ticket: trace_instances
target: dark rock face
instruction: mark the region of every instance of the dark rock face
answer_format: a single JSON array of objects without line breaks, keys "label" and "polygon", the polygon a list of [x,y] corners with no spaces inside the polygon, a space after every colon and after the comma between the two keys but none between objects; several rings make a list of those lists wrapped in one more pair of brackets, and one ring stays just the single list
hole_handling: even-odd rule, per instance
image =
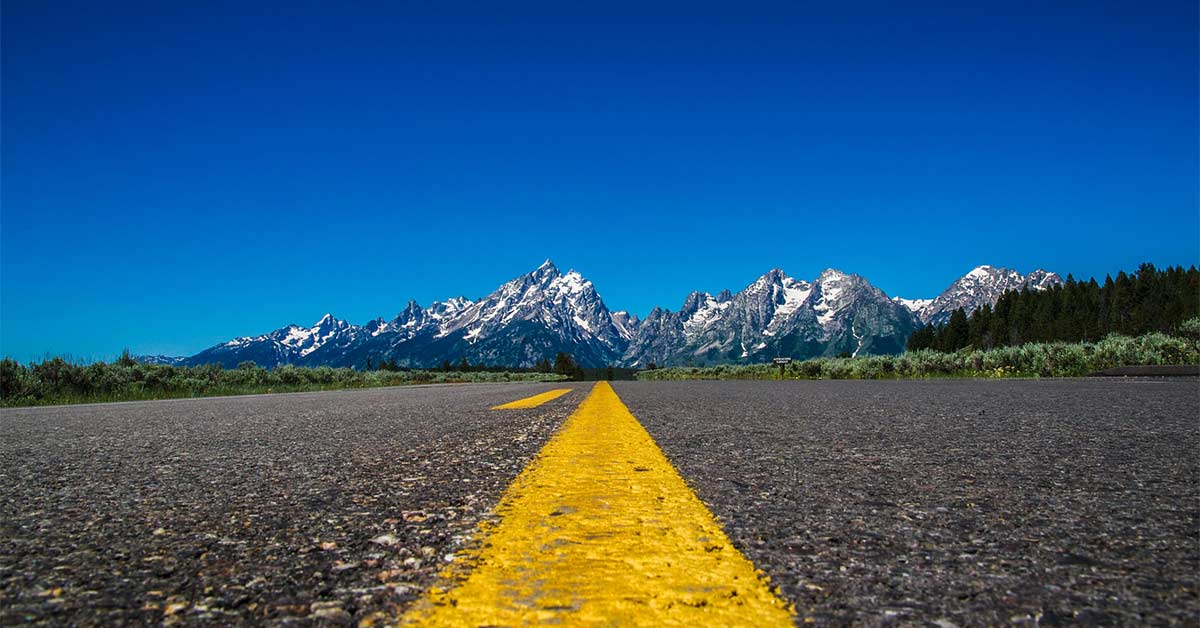
[{"label": "dark rock face", "polygon": [[610,311],[591,282],[574,270],[563,274],[548,260],[538,268],[508,282],[477,302],[460,296],[424,307],[412,301],[391,321],[379,317],[359,327],[327,315],[310,327],[291,325],[260,336],[236,338],[181,361],[189,365],[217,363],[229,368],[248,360],[269,368],[285,364],[362,368],[392,360],[404,367],[427,368],[449,362],[527,367],[561,352],[572,354],[582,366],[698,365],[761,362],[780,355],[801,359],[822,356],[902,353],[908,336],[923,323],[944,321],[958,306],[972,310],[1014,288],[1044,289],[1061,282],[1056,274],[1038,270],[1025,276],[1007,269],[980,266],[958,280],[934,300],[893,299],[859,275],[828,269],[811,282],[790,277],[774,268],[737,293],[692,292],[677,312],[656,308],[643,321],[625,311]]},{"label": "dark rock face", "polygon": [[909,335],[920,323],[914,314],[860,276],[829,269],[811,283],[790,277],[775,268],[736,294],[723,293],[716,298],[705,293],[692,293],[677,314],[655,309],[637,331],[623,360],[634,367],[648,364],[695,365],[764,361],[776,356],[803,358],[840,354],[899,353]]}]

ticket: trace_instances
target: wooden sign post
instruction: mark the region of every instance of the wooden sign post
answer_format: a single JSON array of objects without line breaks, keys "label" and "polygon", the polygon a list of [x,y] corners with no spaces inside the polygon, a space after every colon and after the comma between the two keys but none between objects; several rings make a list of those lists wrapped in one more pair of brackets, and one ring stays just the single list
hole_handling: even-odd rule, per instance
[{"label": "wooden sign post", "polygon": [[773,363],[779,366],[780,372],[779,379],[782,381],[784,378],[786,366],[788,364],[793,360],[789,357],[777,357],[773,359]]}]

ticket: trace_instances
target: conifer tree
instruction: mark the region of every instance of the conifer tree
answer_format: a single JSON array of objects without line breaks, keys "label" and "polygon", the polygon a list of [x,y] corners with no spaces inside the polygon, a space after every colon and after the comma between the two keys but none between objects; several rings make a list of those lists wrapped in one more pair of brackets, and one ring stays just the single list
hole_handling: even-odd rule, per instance
[{"label": "conifer tree", "polygon": [[941,345],[941,350],[947,352],[953,352],[965,347],[969,343],[970,337],[970,331],[967,317],[963,308],[958,308],[953,312],[948,320]]},{"label": "conifer tree", "polygon": [[1159,269],[1148,263],[1141,265],[1135,274],[1119,272],[1115,278],[1107,275],[1102,285],[1094,279],[1082,283],[1069,274],[1063,285],[1040,291],[1024,289],[1003,294],[992,307],[983,306],[975,310],[966,321],[955,312],[945,325],[921,327],[911,335],[906,346],[908,350],[931,348],[943,351],[954,351],[968,345],[978,348],[1019,345],[1028,342],[1063,341],[1067,342],[1096,341],[1111,333],[1135,336],[1153,332],[1174,333],[1184,321],[1200,315],[1200,273],[1194,266],[1186,270],[1182,266]]}]

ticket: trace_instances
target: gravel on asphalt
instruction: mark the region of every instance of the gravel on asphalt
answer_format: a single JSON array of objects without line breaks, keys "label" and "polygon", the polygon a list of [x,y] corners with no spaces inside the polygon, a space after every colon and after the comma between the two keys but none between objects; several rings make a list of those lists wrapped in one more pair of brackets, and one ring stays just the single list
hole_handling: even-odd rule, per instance
[{"label": "gravel on asphalt", "polygon": [[1035,380],[614,382],[615,390],[726,527],[732,539],[795,605],[798,623],[989,625],[1015,623],[1196,624],[1200,615],[1200,384],[1195,380]]},{"label": "gravel on asphalt", "polygon": [[582,398],[581,390],[532,410],[491,411],[492,406],[563,385],[491,384],[423,387],[0,410],[0,625],[32,622],[81,625],[282,623],[291,621],[337,623],[398,616],[433,580],[448,556],[465,541],[502,492]]},{"label": "gravel on asphalt", "polygon": [[[1200,384],[1194,380],[1084,379],[772,382],[616,382],[613,387],[746,554],[796,606],[797,622],[962,625],[1013,623],[1196,624],[1200,613]],[[447,557],[463,545],[506,487],[580,401],[590,384],[573,384],[574,393],[530,410],[492,411],[487,408],[562,385],[503,384],[385,389],[0,411],[0,624],[344,623],[397,617],[431,584]]]}]

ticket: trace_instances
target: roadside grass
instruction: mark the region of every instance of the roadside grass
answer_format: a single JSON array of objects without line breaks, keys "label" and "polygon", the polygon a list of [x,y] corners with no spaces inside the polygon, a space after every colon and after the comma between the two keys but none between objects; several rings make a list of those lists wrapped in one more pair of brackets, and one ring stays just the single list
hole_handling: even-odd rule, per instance
[{"label": "roadside grass", "polygon": [[[786,379],[863,379],[1077,377],[1116,367],[1150,365],[1183,365],[1200,363],[1200,336],[1189,335],[1182,337],[1153,333],[1136,337],[1110,335],[1095,343],[1034,343],[1018,346],[979,350],[969,348],[952,353],[924,350],[895,355],[867,356],[852,358],[818,358],[790,363],[785,369]],[[645,381],[704,380],[766,380],[779,378],[779,367],[771,364],[723,365],[701,367],[671,367],[641,371],[637,379]]]},{"label": "roadside grass", "polygon": [[224,369],[217,365],[190,367],[139,364],[130,362],[77,364],[56,358],[27,366],[10,359],[0,360],[0,407],[10,407],[169,399],[375,388],[423,384],[503,382],[550,382],[565,379],[562,375],[526,372],[469,372],[413,370],[403,371],[357,371],[345,368],[307,368],[284,366],[270,370],[247,364],[235,369]]}]

